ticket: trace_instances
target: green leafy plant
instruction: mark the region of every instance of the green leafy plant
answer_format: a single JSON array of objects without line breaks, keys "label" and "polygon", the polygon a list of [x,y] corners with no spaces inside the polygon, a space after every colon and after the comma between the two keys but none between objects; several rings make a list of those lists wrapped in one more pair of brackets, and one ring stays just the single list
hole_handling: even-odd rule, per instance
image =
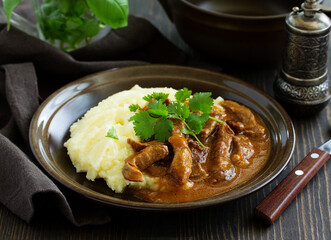
[{"label": "green leafy plant", "polygon": [[112,138],[118,140],[119,139],[114,126],[112,126],[108,131],[106,137]]},{"label": "green leafy plant", "polygon": [[142,98],[149,102],[147,110],[143,111],[139,105],[130,105],[129,108],[131,112],[137,112],[128,120],[133,122],[135,133],[143,140],[147,140],[152,137],[161,142],[168,140],[171,135],[173,127],[173,123],[170,119],[178,119],[184,122],[185,126],[180,130],[185,134],[190,134],[204,147],[205,147],[198,138],[197,135],[200,133],[204,126],[206,121],[210,118],[216,121],[223,123],[223,121],[214,118],[209,115],[213,105],[213,100],[210,92],[204,92],[196,93],[192,96],[192,92],[186,88],[176,91],[175,97],[176,101],[171,102],[168,106],[163,102],[168,96],[168,94],[160,93],[153,93]]},{"label": "green leafy plant", "polygon": [[[69,51],[77,48],[77,45],[83,41],[89,43],[93,37],[99,33],[99,31],[107,25],[113,28],[125,27],[127,24],[129,9],[128,4],[128,0],[44,0],[38,7],[38,9],[35,7],[35,13],[40,27],[45,39],[53,43],[58,40],[62,49]],[[3,0],[4,6],[4,11],[8,20],[8,31],[10,28],[10,20],[14,9],[22,0]]]}]

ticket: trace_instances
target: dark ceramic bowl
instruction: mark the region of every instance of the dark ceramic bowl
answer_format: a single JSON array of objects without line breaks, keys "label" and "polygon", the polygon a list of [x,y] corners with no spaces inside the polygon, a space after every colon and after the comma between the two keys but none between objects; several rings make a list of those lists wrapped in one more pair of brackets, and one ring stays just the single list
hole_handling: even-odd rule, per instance
[{"label": "dark ceramic bowl", "polygon": [[294,6],[300,6],[303,0],[238,0],[234,1],[226,0],[159,0],[168,14],[169,18],[173,21],[179,33],[185,42],[193,48],[203,53],[217,58],[223,60],[246,62],[279,61],[281,58],[285,35],[285,18],[291,11]]},{"label": "dark ceramic bowl", "polygon": [[[90,199],[107,205],[138,209],[153,210],[176,210],[197,208],[219,204],[239,198],[258,190],[267,184],[280,174],[290,160],[295,145],[295,134],[290,118],[279,104],[273,99],[251,85],[231,77],[213,72],[193,68],[163,65],[144,65],[146,66],[128,67],[103,72],[85,77],[69,84],[60,89],[46,99],[36,112],[32,120],[30,130],[30,141],[31,147],[40,164],[51,176],[64,185]],[[136,84],[145,87],[171,87],[179,89],[185,87],[195,91],[211,91],[214,97],[221,96],[226,99],[232,99],[248,106],[260,115],[270,130],[272,141],[272,149],[268,162],[258,175],[246,183],[226,193],[191,202],[167,204],[145,202],[126,194],[116,194],[108,188],[104,181],[100,179],[93,182],[86,179],[84,173],[77,174],[62,144],[69,138],[69,127],[87,111],[109,96],[120,91],[129,89]]]}]

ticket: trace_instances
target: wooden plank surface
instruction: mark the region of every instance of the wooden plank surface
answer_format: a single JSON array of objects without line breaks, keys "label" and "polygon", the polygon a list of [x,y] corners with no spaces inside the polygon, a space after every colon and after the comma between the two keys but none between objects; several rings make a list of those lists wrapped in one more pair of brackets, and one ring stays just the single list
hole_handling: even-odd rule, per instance
[{"label": "wooden plank surface", "polygon": [[[277,239],[287,240],[300,239],[327,240],[331,239],[331,179],[329,173],[331,166],[331,160],[326,164],[295,199],[275,223],[268,228],[253,218],[253,210],[258,204],[305,156],[316,146],[320,145],[331,137],[330,125],[331,119],[331,109],[330,104],[318,115],[308,118],[292,118],[296,130],[297,142],[292,160],[286,170],[272,183],[261,190],[251,195],[224,205],[205,209],[183,212],[161,213],[152,213],[128,211],[116,209],[109,209],[112,213],[112,222],[101,226],[74,227],[59,213],[53,213],[48,216],[38,213],[32,223],[28,224],[24,222],[7,210],[4,206],[0,205],[0,239],[238,239],[243,240],[264,239],[268,240]],[[180,38],[174,27],[168,19],[156,0],[130,0],[131,13],[148,19],[170,40],[185,51],[192,52]],[[278,72],[277,66],[269,65],[248,67],[238,65],[234,68],[224,68],[224,72],[248,81],[272,95],[272,83]]]}]

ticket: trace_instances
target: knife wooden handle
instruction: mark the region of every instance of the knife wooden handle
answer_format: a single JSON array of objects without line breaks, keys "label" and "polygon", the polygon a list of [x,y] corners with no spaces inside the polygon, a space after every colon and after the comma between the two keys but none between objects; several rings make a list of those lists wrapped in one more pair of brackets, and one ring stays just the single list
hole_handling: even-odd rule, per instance
[{"label": "knife wooden handle", "polygon": [[280,215],[297,195],[310,180],[327,161],[330,156],[328,152],[315,148],[289,173],[283,181],[270,192],[267,196],[255,209],[255,215],[259,218],[263,220],[267,223],[271,225]]}]

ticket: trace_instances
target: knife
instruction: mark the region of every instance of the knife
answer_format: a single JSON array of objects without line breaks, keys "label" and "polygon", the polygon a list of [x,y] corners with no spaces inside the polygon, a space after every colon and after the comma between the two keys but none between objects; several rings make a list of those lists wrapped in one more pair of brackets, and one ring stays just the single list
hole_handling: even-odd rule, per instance
[{"label": "knife", "polygon": [[325,143],[318,148],[314,148],[287,176],[283,179],[281,183],[274,188],[260,203],[255,209],[255,216],[270,225],[275,221],[291,202],[304,187],[328,160],[330,156],[331,150],[331,139]]}]

